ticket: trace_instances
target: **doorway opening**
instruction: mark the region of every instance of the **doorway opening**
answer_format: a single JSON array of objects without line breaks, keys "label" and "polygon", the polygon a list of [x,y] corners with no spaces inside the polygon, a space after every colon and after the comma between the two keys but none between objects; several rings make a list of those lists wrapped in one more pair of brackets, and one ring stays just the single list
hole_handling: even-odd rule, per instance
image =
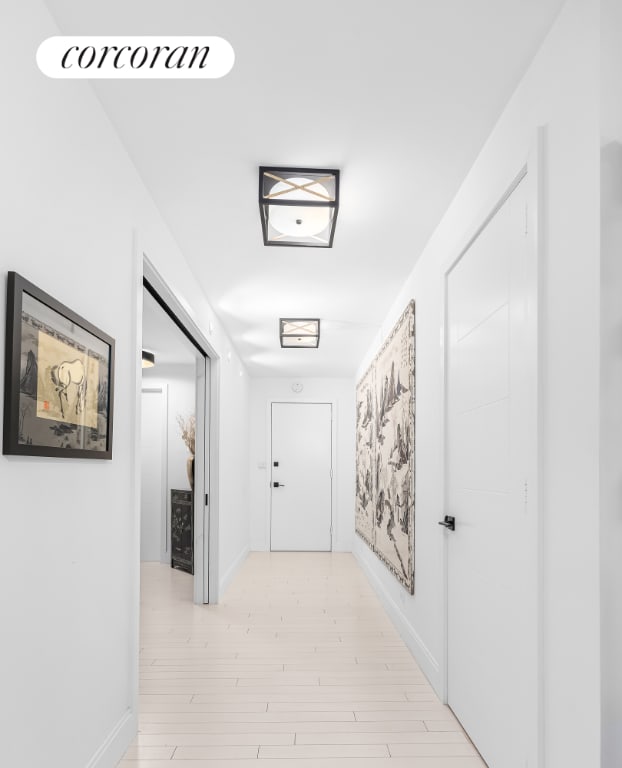
[{"label": "doorway opening", "polygon": [[142,296],[142,349],[150,367],[143,367],[140,396],[141,406],[140,473],[141,500],[140,564],[151,563],[163,570],[163,583],[175,582],[174,588],[181,597],[197,604],[218,602],[217,558],[217,487],[210,479],[217,476],[217,393],[215,369],[217,358],[204,336],[149,261],[144,257]]},{"label": "doorway opening", "polygon": [[194,493],[196,442],[196,418],[199,376],[206,364],[205,355],[191,343],[163,309],[147,287],[143,287],[143,348],[148,365],[143,360],[141,405],[141,563],[158,563],[178,569],[188,574],[187,580],[177,579],[179,588],[186,582],[190,600],[194,593],[193,578],[195,571],[194,534]]}]

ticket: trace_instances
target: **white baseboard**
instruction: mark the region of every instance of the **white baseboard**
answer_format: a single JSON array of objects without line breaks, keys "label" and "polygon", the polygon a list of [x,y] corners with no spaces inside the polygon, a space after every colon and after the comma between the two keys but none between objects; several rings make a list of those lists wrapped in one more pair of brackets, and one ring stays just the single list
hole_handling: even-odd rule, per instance
[{"label": "white baseboard", "polygon": [[134,739],[137,732],[138,724],[137,714],[130,709],[128,709],[115,726],[87,764],[86,768],[108,768],[117,765]]},{"label": "white baseboard", "polygon": [[367,561],[355,547],[353,553],[396,628],[430,683],[441,700],[443,700],[443,691],[439,663],[410,623],[408,621],[399,605],[392,598],[380,580],[370,567]]},{"label": "white baseboard", "polygon": [[248,555],[250,550],[249,546],[243,547],[243,549],[220,579],[219,584],[219,598],[221,598],[236,574]]}]

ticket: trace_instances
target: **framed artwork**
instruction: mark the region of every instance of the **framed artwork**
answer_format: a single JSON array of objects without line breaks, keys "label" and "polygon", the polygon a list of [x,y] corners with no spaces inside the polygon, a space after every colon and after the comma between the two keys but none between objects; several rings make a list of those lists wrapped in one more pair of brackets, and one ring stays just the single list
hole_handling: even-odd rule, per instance
[{"label": "framed artwork", "polygon": [[[356,436],[357,468],[356,531],[410,593],[414,593],[414,524],[415,502],[415,304],[410,302],[383,345],[372,364],[357,386],[357,429]],[[366,482],[368,470],[371,474],[371,483]],[[373,430],[367,429],[371,417]]]},{"label": "framed artwork", "polygon": [[4,420],[3,431],[3,454],[9,454],[71,458],[112,459],[112,447],[114,360],[115,340],[15,272],[8,272],[7,292]]}]

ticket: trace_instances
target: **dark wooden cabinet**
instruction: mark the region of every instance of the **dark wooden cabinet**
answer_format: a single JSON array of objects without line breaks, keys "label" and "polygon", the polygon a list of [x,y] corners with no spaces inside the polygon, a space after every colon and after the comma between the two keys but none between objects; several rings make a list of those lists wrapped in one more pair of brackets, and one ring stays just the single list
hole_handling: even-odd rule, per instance
[{"label": "dark wooden cabinet", "polygon": [[193,493],[190,491],[171,489],[171,566],[193,574]]}]

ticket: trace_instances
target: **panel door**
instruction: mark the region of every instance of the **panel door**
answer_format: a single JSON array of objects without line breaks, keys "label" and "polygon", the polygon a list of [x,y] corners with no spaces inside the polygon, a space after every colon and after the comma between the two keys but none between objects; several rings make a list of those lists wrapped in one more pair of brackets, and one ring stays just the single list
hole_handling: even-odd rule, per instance
[{"label": "panel door", "polygon": [[331,551],[332,544],[332,405],[324,403],[272,403],[271,495],[271,551]]},{"label": "panel door", "polygon": [[531,393],[536,347],[533,324],[535,280],[526,228],[527,182],[523,179],[447,276],[447,513],[455,518],[455,532],[447,531],[448,555],[448,702],[491,768],[523,768],[536,765],[537,670],[537,529],[529,499],[530,468],[536,449]]}]

